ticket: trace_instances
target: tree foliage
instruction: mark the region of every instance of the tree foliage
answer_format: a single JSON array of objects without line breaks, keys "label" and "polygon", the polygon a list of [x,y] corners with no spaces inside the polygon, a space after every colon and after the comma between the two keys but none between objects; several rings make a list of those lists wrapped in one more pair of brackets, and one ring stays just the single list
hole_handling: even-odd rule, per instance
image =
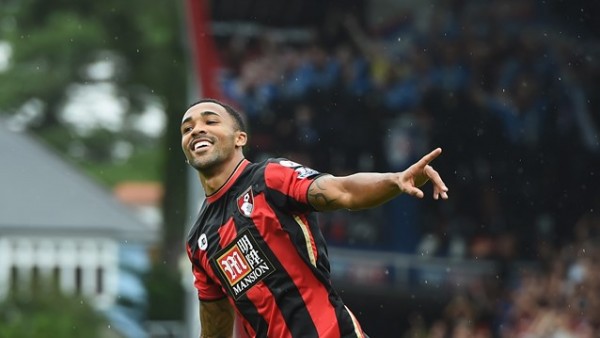
[{"label": "tree foliage", "polygon": [[[180,149],[179,128],[182,113],[187,105],[184,28],[182,2],[169,0],[92,1],[70,0],[0,0],[0,42],[8,43],[11,51],[8,67],[0,70],[0,115],[21,121],[23,126],[43,138],[60,151],[78,157],[86,169],[99,176],[112,175],[103,182],[113,183],[118,179],[146,179],[155,175],[163,180],[165,189],[163,215],[164,222],[162,259],[175,271],[178,258],[183,249],[183,230],[187,220],[187,189],[185,161]],[[127,113],[122,128],[113,129],[100,127],[86,133],[79,132],[66,121],[63,114],[76,88],[96,84],[111,85]],[[166,132],[160,139],[148,139],[135,132],[136,117],[150,104],[158,102],[166,114]],[[117,160],[113,157],[115,147],[125,141],[133,147],[133,155],[129,160],[141,159],[138,165]],[[112,65],[112,70],[107,77],[95,75],[89,68],[100,61]],[[100,102],[89,102],[90,107],[97,106]],[[87,114],[84,109],[74,114]]]},{"label": "tree foliage", "polygon": [[104,337],[103,332],[110,327],[106,320],[90,306],[88,302],[82,298],[67,296],[57,292],[41,292],[34,295],[13,295],[0,303],[0,337],[21,337],[36,338],[59,337],[63,338],[96,337]]}]

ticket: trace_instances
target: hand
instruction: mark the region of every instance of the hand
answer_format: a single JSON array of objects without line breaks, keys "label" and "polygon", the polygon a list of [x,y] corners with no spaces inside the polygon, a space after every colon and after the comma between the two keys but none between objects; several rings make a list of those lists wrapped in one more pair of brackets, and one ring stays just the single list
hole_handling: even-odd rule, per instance
[{"label": "hand", "polygon": [[442,148],[437,148],[428,154],[422,157],[419,161],[412,165],[400,174],[398,185],[402,192],[418,198],[424,198],[424,193],[419,188],[431,179],[433,186],[433,198],[437,200],[440,196],[443,200],[448,198],[447,192],[448,190],[437,171],[432,168],[429,163],[439,156],[442,152]]}]

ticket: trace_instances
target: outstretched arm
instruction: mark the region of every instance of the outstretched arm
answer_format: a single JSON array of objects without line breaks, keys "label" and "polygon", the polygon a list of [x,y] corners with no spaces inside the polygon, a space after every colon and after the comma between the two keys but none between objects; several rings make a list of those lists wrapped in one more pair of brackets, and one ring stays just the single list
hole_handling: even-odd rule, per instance
[{"label": "outstretched arm", "polygon": [[428,164],[441,154],[442,150],[437,148],[412,165],[404,171],[395,173],[357,173],[349,176],[339,177],[328,175],[317,178],[311,185],[308,192],[309,203],[318,210],[322,211],[342,209],[358,210],[377,206],[386,202],[402,193],[406,193],[417,198],[423,198],[424,192],[418,188],[431,179],[433,186],[433,199],[448,199],[447,193],[448,189],[437,172]]},{"label": "outstretched arm", "polygon": [[221,300],[209,302],[201,302],[199,311],[201,324],[201,333],[200,338],[231,338],[233,334],[234,312],[232,307],[227,298]]}]

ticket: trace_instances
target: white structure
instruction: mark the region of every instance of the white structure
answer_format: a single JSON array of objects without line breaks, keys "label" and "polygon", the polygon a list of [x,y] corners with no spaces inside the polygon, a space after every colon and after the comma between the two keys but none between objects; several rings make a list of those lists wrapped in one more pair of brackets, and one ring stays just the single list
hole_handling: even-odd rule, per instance
[{"label": "white structure", "polygon": [[[142,271],[148,267],[149,261],[145,249],[158,238],[158,225],[145,224],[135,217],[132,212],[114,198],[111,192],[92,181],[29,135],[8,131],[0,120],[0,300],[12,292],[28,292],[39,283],[53,283],[64,292],[85,295],[99,310],[105,310],[110,318],[118,297],[134,298],[134,301],[144,301],[145,294],[141,282],[133,277],[132,271]],[[47,290],[47,285],[42,285],[42,290]]]},{"label": "white structure", "polygon": [[62,237],[10,236],[0,236],[0,298],[4,298],[9,292],[27,292],[41,282],[53,281],[65,293],[81,294],[92,300],[99,309],[106,309],[114,303],[118,289],[118,244],[109,238]]}]

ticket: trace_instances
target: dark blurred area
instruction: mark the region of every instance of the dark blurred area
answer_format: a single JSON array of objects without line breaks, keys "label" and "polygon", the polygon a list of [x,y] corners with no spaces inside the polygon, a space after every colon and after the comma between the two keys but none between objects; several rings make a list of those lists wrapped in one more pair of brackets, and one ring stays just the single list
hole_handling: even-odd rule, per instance
[{"label": "dark blurred area", "polygon": [[213,21],[224,22],[238,22],[251,21],[254,23],[271,27],[317,27],[322,25],[327,19],[328,15],[344,11],[350,11],[356,13],[364,12],[366,5],[366,0],[350,0],[346,1],[338,0],[290,0],[285,2],[272,0],[252,0],[248,1],[226,0],[220,0],[216,1],[211,1],[211,17]]},{"label": "dark blurred area", "polygon": [[[450,200],[443,202],[400,197],[379,209],[357,213],[322,214],[322,229],[332,247],[383,251],[431,257],[493,261],[498,273],[420,312],[408,306],[402,324],[407,337],[522,337],[559,331],[576,338],[600,335],[600,253],[596,246],[600,232],[600,172],[600,103],[599,24],[600,4],[596,1],[459,1],[413,2],[387,10],[392,1],[247,1],[212,1],[215,34],[223,63],[221,85],[225,98],[245,112],[250,128],[249,158],[257,160],[270,156],[284,156],[322,171],[340,175],[360,171],[401,171],[435,146],[445,151],[433,164],[450,188]],[[377,324],[366,325],[376,332]]]}]

